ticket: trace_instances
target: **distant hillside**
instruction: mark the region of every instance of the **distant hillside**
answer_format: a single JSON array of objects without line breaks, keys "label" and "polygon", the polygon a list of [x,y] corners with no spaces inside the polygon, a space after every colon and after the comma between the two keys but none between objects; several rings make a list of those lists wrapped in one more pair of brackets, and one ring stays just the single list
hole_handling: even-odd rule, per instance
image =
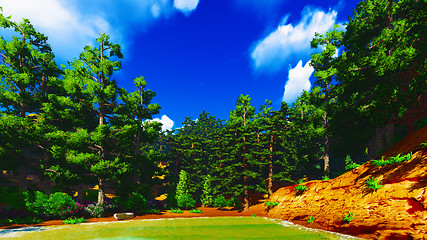
[{"label": "distant hillside", "polygon": [[[402,155],[412,151],[413,155],[410,160],[385,166],[376,166],[369,162],[334,179],[324,181],[318,180],[308,182],[303,184],[309,188],[301,194],[297,194],[293,186],[281,188],[269,197],[269,201],[276,201],[280,203],[278,206],[271,208],[268,212],[265,204],[257,204],[250,209],[255,212],[264,211],[265,216],[292,221],[311,227],[315,227],[365,238],[376,239],[427,239],[427,148],[421,150],[420,143],[427,142],[427,126],[408,136],[385,152],[381,157],[385,159],[398,154]],[[366,187],[366,181],[373,177],[381,181],[382,187],[375,191]],[[349,223],[342,220],[344,216],[351,212],[354,218]],[[306,220],[311,216],[315,218],[314,222],[308,224]]]}]

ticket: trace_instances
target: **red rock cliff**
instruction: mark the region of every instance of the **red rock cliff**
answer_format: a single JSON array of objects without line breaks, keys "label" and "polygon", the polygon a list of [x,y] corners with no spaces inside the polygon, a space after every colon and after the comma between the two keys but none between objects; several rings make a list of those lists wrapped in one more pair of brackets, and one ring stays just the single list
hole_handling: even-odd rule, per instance
[{"label": "red rock cliff", "polygon": [[[320,228],[331,231],[344,233],[360,237],[374,239],[427,239],[427,148],[421,149],[418,144],[427,141],[427,126],[410,135],[382,155],[388,157],[401,153],[405,154],[411,151],[414,153],[410,160],[397,164],[382,166],[376,166],[369,162],[334,179],[324,181],[318,180],[304,183],[309,189],[298,195],[292,186],[281,188],[270,196],[269,200],[279,202],[279,205],[268,210],[264,203],[251,207],[252,211],[257,212],[264,211],[266,217],[288,220],[308,226]],[[376,191],[367,188],[365,183],[370,177],[380,178],[383,186]],[[355,217],[348,223],[342,220],[345,214],[350,212]],[[305,222],[310,215],[314,217],[314,223]]]}]

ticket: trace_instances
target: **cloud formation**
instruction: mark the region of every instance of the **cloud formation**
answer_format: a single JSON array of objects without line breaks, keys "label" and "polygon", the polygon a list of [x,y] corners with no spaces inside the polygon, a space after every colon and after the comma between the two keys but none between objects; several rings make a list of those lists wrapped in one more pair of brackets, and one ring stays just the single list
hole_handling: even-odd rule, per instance
[{"label": "cloud formation", "polygon": [[265,38],[258,42],[253,50],[251,55],[253,62],[253,67],[257,70],[271,72],[275,72],[288,65],[292,58],[298,55],[299,58],[309,58],[312,51],[311,49],[310,42],[313,39],[315,32],[323,34],[334,27],[338,12],[331,10],[327,13],[320,10],[316,10],[312,11],[310,8],[306,7],[302,13],[302,19],[296,25],[286,24],[287,18],[285,18],[275,31],[271,33]]},{"label": "cloud formation", "polygon": [[170,118],[165,115],[164,115],[160,118],[162,119],[156,118],[151,121],[156,121],[162,123],[162,131],[171,130],[172,130],[172,129],[174,125],[174,121],[170,119]]},{"label": "cloud formation", "polygon": [[173,4],[176,9],[182,12],[187,15],[189,14],[196,9],[199,2],[199,0],[174,0],[174,4]]},{"label": "cloud formation", "polygon": [[282,101],[283,101],[289,104],[294,102],[301,94],[304,90],[309,91],[311,87],[311,83],[310,83],[309,79],[314,70],[309,64],[311,62],[309,61],[302,67],[302,60],[300,60],[294,68],[289,69],[288,79],[286,83],[283,97]]},{"label": "cloud formation", "polygon": [[29,19],[36,29],[49,37],[49,43],[62,64],[74,58],[77,58],[86,45],[93,45],[100,32],[110,35],[112,41],[120,44],[126,56],[127,45],[130,42],[126,40],[129,28],[137,24],[141,31],[147,28],[159,18],[167,18],[178,12],[182,12],[186,15],[195,10],[200,0],[152,0],[148,1],[132,0],[115,1],[95,0],[88,1],[82,0],[67,1],[63,0],[2,0],[1,5],[5,16],[12,15],[13,20],[19,22],[24,18]]}]

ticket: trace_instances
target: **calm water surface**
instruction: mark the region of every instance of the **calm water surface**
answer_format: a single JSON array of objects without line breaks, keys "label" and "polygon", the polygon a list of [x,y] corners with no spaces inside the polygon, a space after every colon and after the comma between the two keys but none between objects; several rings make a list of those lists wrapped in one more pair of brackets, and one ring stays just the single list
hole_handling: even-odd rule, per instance
[{"label": "calm water surface", "polygon": [[243,217],[216,217],[214,218],[184,218],[153,220],[133,220],[117,222],[99,223],[90,223],[74,225],[69,225],[42,227],[23,228],[14,230],[0,230],[0,240],[7,239],[50,240],[64,239],[67,240],[122,240],[127,239],[131,240],[142,239],[158,240],[167,239],[188,240],[209,239],[276,239],[299,240],[315,240],[353,239],[357,238],[316,230],[309,229],[286,222],[282,221],[263,218]]}]

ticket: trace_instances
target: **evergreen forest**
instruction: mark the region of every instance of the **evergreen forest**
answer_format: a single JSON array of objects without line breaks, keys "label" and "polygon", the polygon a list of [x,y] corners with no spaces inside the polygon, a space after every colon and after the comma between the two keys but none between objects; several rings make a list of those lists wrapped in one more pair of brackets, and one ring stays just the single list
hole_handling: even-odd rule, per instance
[{"label": "evergreen forest", "polygon": [[[111,41],[109,34],[100,34],[94,46],[83,46],[80,56],[64,65],[58,65],[46,35],[37,31],[28,19],[16,22],[0,13],[0,27],[14,31],[13,37],[0,36],[0,202],[8,202],[8,213],[21,209],[45,218],[72,216],[72,212],[35,204],[39,201],[62,202],[66,206],[70,201],[91,202],[90,208],[94,216],[101,216],[104,208],[112,204],[126,209],[137,209],[142,212],[157,208],[191,208],[195,206],[213,206],[223,198],[232,201],[232,206],[246,210],[258,199],[271,194],[281,186],[295,185],[298,181],[333,178],[358,165],[375,158],[392,145],[410,133],[427,125],[427,60],[426,56],[427,2],[415,0],[364,0],[359,3],[345,25],[336,27],[323,35],[317,33],[311,41],[311,48],[318,50],[311,57],[310,65],[314,68],[315,81],[312,90],[303,92],[293,104],[283,102],[280,109],[273,110],[271,100],[266,100],[262,106],[253,106],[249,95],[236,96],[235,109],[229,109],[229,119],[220,119],[211,115],[208,108],[195,119],[185,117],[181,128],[170,131],[161,131],[161,123],[152,120],[162,107],[155,103],[156,96],[143,76],[133,79],[134,87],[131,91],[120,86],[114,78],[121,69],[123,57],[121,46]],[[114,199],[105,196],[108,191],[114,191]],[[161,195],[165,196],[165,200],[154,200]],[[97,190],[88,190],[96,184]]]}]

